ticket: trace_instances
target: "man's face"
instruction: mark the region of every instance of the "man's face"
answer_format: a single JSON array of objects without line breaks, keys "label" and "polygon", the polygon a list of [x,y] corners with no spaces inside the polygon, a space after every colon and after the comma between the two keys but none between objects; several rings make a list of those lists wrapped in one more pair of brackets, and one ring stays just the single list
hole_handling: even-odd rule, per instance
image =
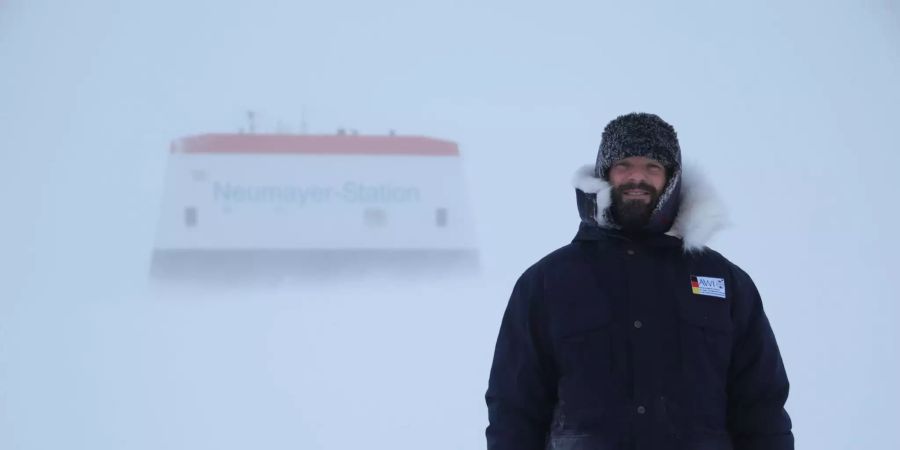
[{"label": "man's face", "polygon": [[627,230],[638,230],[644,227],[648,222],[652,213],[667,182],[667,175],[665,167],[659,162],[649,158],[636,156],[622,159],[615,162],[611,167],[608,173],[608,180],[613,188],[612,195],[612,209],[613,217],[620,226]]}]

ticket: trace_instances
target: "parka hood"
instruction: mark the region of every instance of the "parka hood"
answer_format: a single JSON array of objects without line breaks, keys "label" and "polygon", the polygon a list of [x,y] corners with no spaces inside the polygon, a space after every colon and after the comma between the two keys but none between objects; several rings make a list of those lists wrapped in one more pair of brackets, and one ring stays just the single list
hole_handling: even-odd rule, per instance
[{"label": "parka hood", "polygon": [[[682,239],[684,252],[702,252],[711,238],[728,223],[726,208],[700,169],[687,163],[681,170],[680,191],[680,201],[671,226],[664,234]],[[609,218],[612,188],[610,184],[596,175],[594,164],[581,166],[576,172],[572,181],[576,191],[576,197],[582,226],[610,229],[618,228]]]}]

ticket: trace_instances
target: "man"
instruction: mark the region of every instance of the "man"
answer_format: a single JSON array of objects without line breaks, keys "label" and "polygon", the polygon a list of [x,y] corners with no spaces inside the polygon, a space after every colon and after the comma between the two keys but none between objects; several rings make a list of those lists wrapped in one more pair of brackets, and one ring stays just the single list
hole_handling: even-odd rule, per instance
[{"label": "man", "polygon": [[682,173],[680,149],[674,128],[653,114],[635,113],[615,118],[604,130],[596,163],[579,170],[574,181],[582,223],[572,243],[553,252],[526,270],[516,283],[500,328],[486,397],[490,423],[486,431],[489,450],[793,450],[790,418],[783,407],[788,394],[788,382],[776,342],[752,279],[743,270],[703,245],[724,222],[723,212],[710,189],[694,172]]}]

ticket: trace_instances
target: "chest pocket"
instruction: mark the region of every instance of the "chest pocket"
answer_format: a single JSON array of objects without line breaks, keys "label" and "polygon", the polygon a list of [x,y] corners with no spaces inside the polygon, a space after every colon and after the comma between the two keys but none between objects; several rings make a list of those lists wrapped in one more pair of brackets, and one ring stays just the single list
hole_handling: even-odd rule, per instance
[{"label": "chest pocket", "polygon": [[724,429],[726,421],[728,371],[730,364],[735,328],[732,318],[732,307],[733,297],[722,298],[709,295],[695,294],[691,290],[681,291],[677,299],[678,326],[681,367],[681,376],[673,380],[676,391],[669,394],[684,409],[681,414],[688,417],[689,428],[698,433]]},{"label": "chest pocket", "polygon": [[[680,342],[683,368],[687,377],[711,388],[717,388],[723,394],[730,361],[734,328],[731,316],[731,300],[692,294],[687,294],[679,298]],[[712,395],[717,392],[707,392]]]},{"label": "chest pocket", "polygon": [[596,303],[589,307],[573,307],[571,316],[565,321],[567,325],[565,330],[559,330],[559,336],[556,342],[557,359],[560,377],[558,387],[559,400],[564,409],[569,411],[587,408],[595,410],[601,406],[608,393],[613,370],[611,317],[607,308]]},{"label": "chest pocket", "polygon": [[611,370],[611,339],[609,327],[609,323],[598,324],[596,328],[579,332],[563,337],[560,341],[560,360],[563,374],[576,374],[583,373],[598,376]]}]

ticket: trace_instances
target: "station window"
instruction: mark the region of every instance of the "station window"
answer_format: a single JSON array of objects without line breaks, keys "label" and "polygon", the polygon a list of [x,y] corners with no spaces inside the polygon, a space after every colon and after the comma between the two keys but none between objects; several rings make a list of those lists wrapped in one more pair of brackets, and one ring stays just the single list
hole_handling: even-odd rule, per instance
[{"label": "station window", "polygon": [[364,211],[364,221],[367,226],[372,227],[382,227],[386,225],[387,219],[386,211],[382,209],[378,208],[369,208]]},{"label": "station window", "polygon": [[197,224],[197,209],[194,207],[186,207],[184,211],[184,221],[186,227],[195,227]]}]

